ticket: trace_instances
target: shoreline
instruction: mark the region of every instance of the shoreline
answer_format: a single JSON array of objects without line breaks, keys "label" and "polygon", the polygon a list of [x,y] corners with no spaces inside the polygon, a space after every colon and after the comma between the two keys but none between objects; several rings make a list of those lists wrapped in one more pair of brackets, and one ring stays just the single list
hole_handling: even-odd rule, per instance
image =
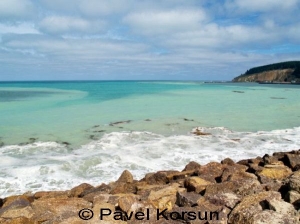
[{"label": "shoreline", "polygon": [[[134,180],[132,175],[128,170],[124,170],[119,179],[111,183],[94,186],[87,183],[83,183],[69,190],[63,191],[42,191],[20,195],[16,195],[0,199],[0,223],[99,223],[99,215],[102,210],[102,218],[108,223],[178,223],[186,222],[193,223],[204,223],[209,219],[201,220],[207,214],[213,215],[208,223],[255,223],[259,221],[266,223],[299,223],[300,219],[300,150],[285,152],[276,152],[271,156],[267,154],[262,157],[247,159],[236,162],[229,158],[224,159],[220,162],[210,162],[204,166],[192,161],[181,171],[169,170],[160,171],[153,173],[148,173],[140,180]],[[88,212],[95,213],[91,220]],[[90,220],[88,222],[81,219]]]}]

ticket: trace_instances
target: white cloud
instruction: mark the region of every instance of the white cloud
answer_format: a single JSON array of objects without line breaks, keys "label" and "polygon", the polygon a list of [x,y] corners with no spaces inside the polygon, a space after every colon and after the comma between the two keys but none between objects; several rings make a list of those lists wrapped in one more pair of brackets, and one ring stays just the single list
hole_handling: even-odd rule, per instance
[{"label": "white cloud", "polygon": [[181,31],[195,29],[200,26],[200,23],[206,20],[207,17],[204,11],[200,9],[196,10],[182,10],[176,9],[178,10],[160,11],[148,11],[132,13],[126,16],[123,20],[125,23],[130,25],[136,32],[140,32],[146,34],[150,34],[154,35],[158,33],[181,32]]},{"label": "white cloud", "polygon": [[35,27],[33,23],[29,23],[24,22],[15,24],[0,23],[0,34],[38,34],[40,33]]},{"label": "white cloud", "polygon": [[92,21],[80,18],[65,16],[50,16],[45,18],[39,23],[40,29],[49,33],[59,34],[62,33],[70,33],[74,32],[93,33],[102,30],[105,25],[106,24],[102,21]]},{"label": "white cloud", "polygon": [[34,7],[33,3],[29,0],[1,0],[0,3],[0,18],[8,19],[15,18],[19,19],[25,17],[30,17],[32,16],[34,11]]}]

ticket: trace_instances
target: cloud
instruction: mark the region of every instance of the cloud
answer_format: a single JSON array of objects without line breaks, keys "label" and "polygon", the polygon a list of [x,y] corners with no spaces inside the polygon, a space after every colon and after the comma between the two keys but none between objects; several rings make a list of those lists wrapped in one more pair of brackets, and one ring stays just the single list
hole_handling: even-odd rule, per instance
[{"label": "cloud", "polygon": [[141,33],[153,35],[165,33],[166,34],[170,32],[180,32],[186,30],[195,29],[199,26],[201,22],[206,21],[207,17],[204,11],[200,9],[196,10],[180,10],[176,10],[164,11],[148,11],[132,13],[126,16],[123,20],[123,22],[129,25],[137,32],[141,32]]},{"label": "cloud", "polygon": [[297,0],[284,0],[286,1],[278,0],[236,0],[232,1],[229,2],[231,2],[231,6],[234,6],[240,10],[246,11],[259,12],[269,12],[274,10],[275,9],[280,10],[280,11],[293,9],[297,7],[298,4],[299,6],[299,1]]},{"label": "cloud", "polygon": [[40,32],[36,29],[34,24],[32,23],[26,22],[23,22],[15,24],[0,23],[0,34],[39,34]]},{"label": "cloud", "polygon": [[83,33],[93,33],[98,32],[104,28],[105,24],[103,21],[92,21],[80,18],[65,16],[51,16],[44,18],[39,24],[40,29],[48,33],[58,34],[63,33],[72,33],[76,32]]},{"label": "cloud", "polygon": [[33,4],[30,0],[1,0],[0,3],[0,19],[3,20],[18,19],[32,17],[34,14],[34,8],[35,8]]}]

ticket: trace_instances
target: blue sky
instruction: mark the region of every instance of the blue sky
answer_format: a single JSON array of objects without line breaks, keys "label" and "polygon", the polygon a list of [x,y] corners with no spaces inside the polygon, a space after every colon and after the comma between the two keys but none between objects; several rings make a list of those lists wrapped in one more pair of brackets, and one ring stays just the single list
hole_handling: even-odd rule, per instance
[{"label": "blue sky", "polygon": [[300,59],[300,0],[222,0],[218,1],[206,0],[25,0],[0,0],[0,80],[80,80],[84,79],[101,80],[122,80],[126,79],[141,80],[162,80],[229,80],[252,67],[276,62]]}]

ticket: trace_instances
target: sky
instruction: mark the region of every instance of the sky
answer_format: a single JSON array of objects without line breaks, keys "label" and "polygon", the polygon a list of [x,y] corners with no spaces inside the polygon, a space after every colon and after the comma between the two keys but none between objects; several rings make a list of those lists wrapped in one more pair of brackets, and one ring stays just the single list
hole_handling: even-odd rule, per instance
[{"label": "sky", "polygon": [[35,80],[230,80],[252,67],[273,63],[300,59],[300,0],[220,0],[216,1],[208,0],[0,0],[0,81]]}]

